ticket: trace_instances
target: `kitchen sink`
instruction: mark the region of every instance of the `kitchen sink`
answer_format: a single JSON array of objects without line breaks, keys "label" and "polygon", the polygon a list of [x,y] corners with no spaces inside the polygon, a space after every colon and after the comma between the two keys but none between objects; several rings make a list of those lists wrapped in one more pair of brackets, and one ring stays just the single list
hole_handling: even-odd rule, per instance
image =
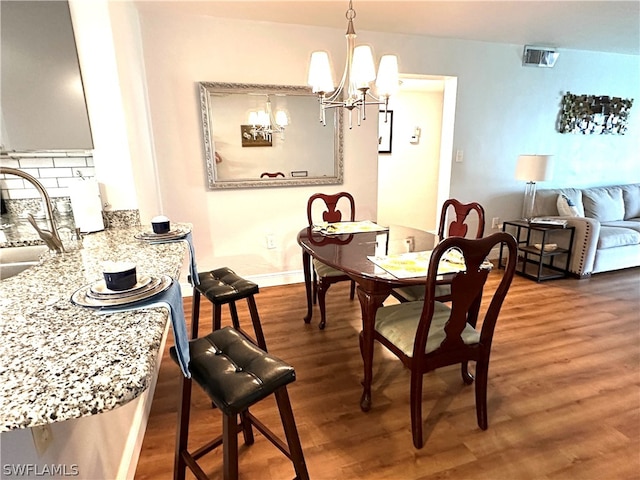
[{"label": "kitchen sink", "polygon": [[0,248],[0,280],[14,276],[32,266],[37,265],[42,254],[48,250],[47,246],[43,245],[35,245],[31,246],[25,246]]}]

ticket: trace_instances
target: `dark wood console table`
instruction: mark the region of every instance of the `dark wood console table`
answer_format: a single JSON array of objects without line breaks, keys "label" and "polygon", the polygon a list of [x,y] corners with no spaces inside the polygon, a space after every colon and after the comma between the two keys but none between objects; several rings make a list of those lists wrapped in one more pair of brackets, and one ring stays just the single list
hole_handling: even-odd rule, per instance
[{"label": "dark wood console table", "polygon": [[[567,225],[550,225],[538,224],[524,220],[512,220],[503,222],[503,231],[512,233],[518,242],[518,253],[519,259],[515,273],[538,282],[553,279],[566,277],[569,273],[569,267],[575,231],[575,227]],[[553,249],[548,249],[552,239],[558,240],[569,235],[568,247],[557,246]],[[499,257],[499,267],[504,269],[503,250],[501,246]]]}]

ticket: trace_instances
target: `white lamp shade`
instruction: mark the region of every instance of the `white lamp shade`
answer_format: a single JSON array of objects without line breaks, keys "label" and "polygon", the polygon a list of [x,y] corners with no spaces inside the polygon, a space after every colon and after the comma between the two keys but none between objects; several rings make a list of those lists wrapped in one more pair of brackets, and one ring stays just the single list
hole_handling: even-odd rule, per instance
[{"label": "white lamp shade", "polygon": [[263,126],[266,127],[270,125],[270,120],[269,116],[266,112],[265,110],[261,110],[257,112],[257,125]]},{"label": "white lamp shade", "polygon": [[385,55],[381,58],[376,81],[376,86],[377,92],[380,97],[388,97],[395,94],[399,87],[398,61],[396,55]]},{"label": "white lamp shade", "polygon": [[328,53],[325,51],[317,51],[312,53],[309,69],[308,80],[308,85],[311,85],[313,93],[324,92],[326,93],[334,91],[334,86]]},{"label": "white lamp shade", "polygon": [[255,111],[251,111],[249,114],[249,116],[248,123],[251,125],[257,125],[258,123],[258,113]]},{"label": "white lamp shade", "polygon": [[515,176],[517,180],[523,180],[529,182],[544,181],[552,179],[552,161],[550,155],[519,155],[517,164]]},{"label": "white lamp shade", "polygon": [[275,118],[276,125],[283,127],[288,126],[289,122],[288,123],[288,118],[286,112],[282,110],[278,110],[276,113]]},{"label": "white lamp shade", "polygon": [[354,48],[351,76],[352,74],[352,80],[358,88],[368,87],[370,82],[375,81],[375,65],[373,59],[372,49],[367,45],[360,45]]}]

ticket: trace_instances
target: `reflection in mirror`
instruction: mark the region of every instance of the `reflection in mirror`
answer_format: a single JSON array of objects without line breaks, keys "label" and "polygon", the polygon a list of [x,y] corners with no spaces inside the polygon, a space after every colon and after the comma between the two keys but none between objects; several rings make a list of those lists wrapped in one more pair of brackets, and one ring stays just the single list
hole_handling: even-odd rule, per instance
[{"label": "reflection in mirror", "polygon": [[202,82],[200,86],[200,96],[208,189],[339,184],[343,183],[343,156],[342,109],[327,110],[327,126],[323,126],[318,117],[317,97],[308,87],[294,86],[260,85]]}]

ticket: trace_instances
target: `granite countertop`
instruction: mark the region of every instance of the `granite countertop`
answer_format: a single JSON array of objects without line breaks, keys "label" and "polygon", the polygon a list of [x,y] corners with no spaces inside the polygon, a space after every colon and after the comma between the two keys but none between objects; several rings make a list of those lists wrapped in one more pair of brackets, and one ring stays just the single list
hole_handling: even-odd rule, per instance
[{"label": "granite countertop", "polygon": [[82,248],[55,255],[49,253],[39,264],[13,277],[0,281],[0,432],[36,426],[104,412],[128,403],[147,389],[153,376],[169,314],[166,308],[153,308],[117,313],[106,313],[74,305],[69,298],[78,288],[102,279],[101,264],[107,260],[129,260],[136,263],[138,274],[158,275],[165,274],[178,278],[187,247],[185,242],[149,244],[136,240],[133,235],[150,228],[137,227],[102,231],[84,237]]}]

